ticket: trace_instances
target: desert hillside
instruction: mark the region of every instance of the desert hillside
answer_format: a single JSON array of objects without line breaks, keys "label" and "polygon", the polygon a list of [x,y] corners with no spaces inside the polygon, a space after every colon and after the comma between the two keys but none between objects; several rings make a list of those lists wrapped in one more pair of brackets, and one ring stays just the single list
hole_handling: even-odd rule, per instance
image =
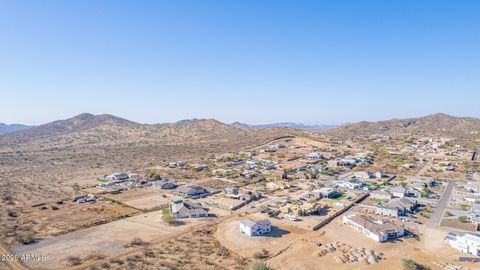
[{"label": "desert hillside", "polygon": [[346,124],[324,132],[332,136],[343,138],[348,138],[361,136],[382,135],[391,136],[414,135],[432,135],[459,138],[471,138],[479,136],[480,126],[480,119],[468,117],[457,117],[445,114],[439,113],[422,117],[403,119],[396,119],[374,122],[361,122],[350,124]]},{"label": "desert hillside", "polygon": [[308,125],[300,123],[284,122],[267,124],[253,125],[248,124],[239,122],[235,122],[230,125],[244,130],[257,129],[274,128],[278,127],[283,128],[289,128],[307,131],[319,131],[326,130],[336,127],[333,125],[317,125],[319,124]]},{"label": "desert hillside", "polygon": [[7,133],[14,132],[31,128],[30,126],[21,124],[10,124],[0,123],[0,135],[3,134]]}]

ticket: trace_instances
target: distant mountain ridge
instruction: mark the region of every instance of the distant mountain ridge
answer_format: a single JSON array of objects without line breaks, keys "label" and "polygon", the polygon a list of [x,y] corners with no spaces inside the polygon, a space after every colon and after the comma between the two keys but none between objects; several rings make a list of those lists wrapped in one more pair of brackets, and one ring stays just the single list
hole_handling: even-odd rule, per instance
[{"label": "distant mountain ridge", "polygon": [[77,134],[107,127],[113,129],[123,127],[133,127],[141,124],[130,121],[114,116],[105,114],[99,115],[95,115],[88,113],[84,113],[68,119],[55,121],[26,129],[0,135],[0,145],[9,145],[22,143],[49,138],[57,136],[67,136],[73,134]]},{"label": "distant mountain ridge", "polygon": [[0,134],[2,134],[19,131],[27,129],[33,127],[31,126],[20,124],[8,124],[0,123]]},{"label": "distant mountain ridge", "polygon": [[102,145],[131,144],[140,142],[147,143],[176,144],[199,142],[207,143],[214,142],[228,142],[232,143],[236,140],[247,142],[257,141],[261,138],[272,138],[280,136],[300,134],[304,132],[320,132],[329,136],[342,138],[365,137],[373,135],[385,135],[389,136],[404,135],[436,135],[459,138],[472,138],[480,136],[480,119],[468,117],[456,117],[444,114],[435,114],[416,118],[396,119],[374,122],[361,122],[334,127],[327,125],[306,125],[286,122],[262,125],[250,125],[237,122],[230,124],[226,124],[213,119],[188,119],[179,121],[175,123],[151,124],[143,124],[134,122],[118,117],[106,114],[96,115],[84,113],[68,119],[54,121],[46,124],[12,132],[0,134],[0,147],[8,147],[36,145],[43,145],[58,146],[87,144],[92,145],[98,144]]},{"label": "distant mountain ridge", "polygon": [[214,119],[192,119],[182,120],[175,123],[151,124],[143,124],[134,122],[118,117],[106,114],[97,115],[83,113],[68,119],[59,120],[16,132],[0,135],[0,146],[14,147],[22,145],[26,147],[30,144],[41,145],[41,144],[58,145],[85,144],[94,144],[111,145],[121,143],[152,142],[159,142],[166,144],[230,141],[236,139],[246,141],[253,141],[257,140],[256,136],[268,138],[272,134],[284,135],[286,131],[279,130],[275,131],[256,132],[243,130],[220,122]]},{"label": "distant mountain ridge", "polygon": [[319,124],[308,125],[300,123],[284,122],[275,123],[269,124],[251,125],[239,122],[235,122],[230,125],[244,130],[255,129],[260,129],[269,128],[282,127],[302,130],[311,131],[318,131],[330,129],[336,127],[335,125],[317,125]]},{"label": "distant mountain ridge", "polygon": [[373,122],[361,121],[363,122],[345,124],[329,130],[325,131],[326,134],[337,137],[348,138],[364,136],[381,135],[393,136],[402,135],[428,135],[445,136],[459,138],[467,138],[478,137],[480,130],[480,119],[469,117],[457,117],[442,113],[437,113],[421,117],[401,119],[395,119]]}]

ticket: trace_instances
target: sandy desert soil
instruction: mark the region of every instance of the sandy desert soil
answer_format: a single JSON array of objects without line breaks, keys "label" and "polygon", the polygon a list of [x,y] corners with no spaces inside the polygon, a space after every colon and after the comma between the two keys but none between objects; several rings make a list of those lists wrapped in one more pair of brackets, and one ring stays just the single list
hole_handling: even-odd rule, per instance
[{"label": "sandy desert soil", "polygon": [[309,231],[292,226],[285,226],[273,221],[272,232],[267,236],[250,237],[244,234],[239,231],[239,224],[242,219],[258,220],[262,219],[261,215],[254,214],[254,215],[245,216],[239,219],[223,223],[219,225],[216,235],[221,244],[229,249],[233,250],[243,257],[252,257],[255,252],[260,251],[264,249],[268,251],[269,254],[275,254],[287,248],[296,242],[302,235]]},{"label": "sandy desert soil", "polygon": [[98,201],[93,204],[88,203],[80,204],[71,201],[67,201],[61,205],[54,202],[45,204],[44,206],[19,208],[11,211],[19,211],[19,217],[2,221],[0,231],[6,236],[1,241],[12,246],[17,245],[22,242],[35,241],[66,233],[78,229],[115,220],[124,217],[133,215],[139,213],[136,210],[106,201]]},{"label": "sandy desert soil", "polygon": [[45,268],[61,268],[67,266],[67,257],[74,256],[83,259],[93,256],[110,256],[116,254],[120,254],[126,250],[124,245],[128,243],[134,238],[139,238],[144,241],[148,242],[154,239],[158,239],[176,232],[185,230],[199,223],[200,219],[185,220],[181,226],[168,226],[161,221],[160,212],[156,211],[151,213],[143,214],[86,229],[80,230],[50,239],[31,245],[24,246],[14,249],[16,254],[38,254],[47,255],[48,260],[44,262],[37,262],[31,266],[36,268],[40,267]]},{"label": "sandy desert soil", "polygon": [[132,269],[162,269],[167,269],[171,270],[175,269],[196,270],[231,270],[242,270],[249,269],[253,259],[246,258],[241,256],[221,245],[214,235],[217,226],[213,225],[199,229],[195,229],[174,239],[163,241],[161,243],[143,248],[134,253],[105,261],[86,268],[90,270],[97,269],[117,269],[121,270]]}]

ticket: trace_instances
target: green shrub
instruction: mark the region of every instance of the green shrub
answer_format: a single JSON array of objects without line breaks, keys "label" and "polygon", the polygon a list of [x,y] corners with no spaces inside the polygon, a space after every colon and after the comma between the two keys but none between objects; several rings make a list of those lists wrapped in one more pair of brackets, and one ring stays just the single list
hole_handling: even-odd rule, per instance
[{"label": "green shrub", "polygon": [[253,263],[251,269],[254,270],[268,270],[270,269],[265,262],[259,261],[257,261]]},{"label": "green shrub", "polygon": [[428,270],[431,269],[418,263],[411,259],[404,259],[406,258],[402,259],[402,265],[404,270]]}]

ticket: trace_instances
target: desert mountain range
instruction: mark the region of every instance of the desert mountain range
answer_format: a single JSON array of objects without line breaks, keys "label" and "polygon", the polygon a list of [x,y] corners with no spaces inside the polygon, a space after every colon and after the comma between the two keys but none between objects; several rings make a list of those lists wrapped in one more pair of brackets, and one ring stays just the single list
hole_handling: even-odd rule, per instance
[{"label": "desert mountain range", "polygon": [[312,125],[308,125],[300,123],[284,122],[268,124],[252,125],[244,123],[239,122],[235,122],[230,125],[245,130],[255,129],[268,128],[283,127],[302,130],[311,131],[320,131],[330,129],[331,129],[337,126],[334,125],[320,125],[316,124]]},{"label": "desert mountain range", "polygon": [[326,134],[343,138],[363,136],[380,135],[394,136],[401,135],[416,135],[443,136],[464,139],[478,138],[480,130],[480,119],[469,117],[457,117],[441,113],[437,113],[421,117],[402,119],[393,119],[384,121],[370,122],[365,121],[351,124],[342,125],[336,128],[325,131]]},{"label": "desert mountain range", "polygon": [[[180,143],[186,140],[191,141],[228,140],[232,138],[243,139],[254,136],[262,137],[266,134],[291,134],[303,131],[321,132],[334,137],[348,138],[361,136],[382,135],[392,136],[401,135],[438,135],[462,138],[470,138],[477,135],[480,130],[480,119],[469,117],[457,117],[439,113],[422,117],[403,119],[393,119],[384,121],[372,122],[363,121],[358,123],[346,124],[337,127],[325,125],[309,125],[290,123],[281,123],[261,125],[252,125],[236,122],[229,125],[213,119],[192,119],[179,121],[175,123],[153,124],[141,124],[107,114],[97,115],[84,113],[65,120],[60,120],[34,127],[30,127],[22,125],[11,127],[9,133],[0,136],[0,146],[11,146],[33,142],[50,141],[54,138],[60,140],[75,139],[76,143],[98,142],[107,144],[114,141],[123,140],[134,141],[143,140],[147,141],[160,140],[164,143]],[[0,134],[2,129],[5,125],[0,125]]]},{"label": "desert mountain range", "polygon": [[22,124],[10,124],[0,123],[0,134],[3,134],[18,131],[27,129],[31,127],[31,126],[24,125]]}]

